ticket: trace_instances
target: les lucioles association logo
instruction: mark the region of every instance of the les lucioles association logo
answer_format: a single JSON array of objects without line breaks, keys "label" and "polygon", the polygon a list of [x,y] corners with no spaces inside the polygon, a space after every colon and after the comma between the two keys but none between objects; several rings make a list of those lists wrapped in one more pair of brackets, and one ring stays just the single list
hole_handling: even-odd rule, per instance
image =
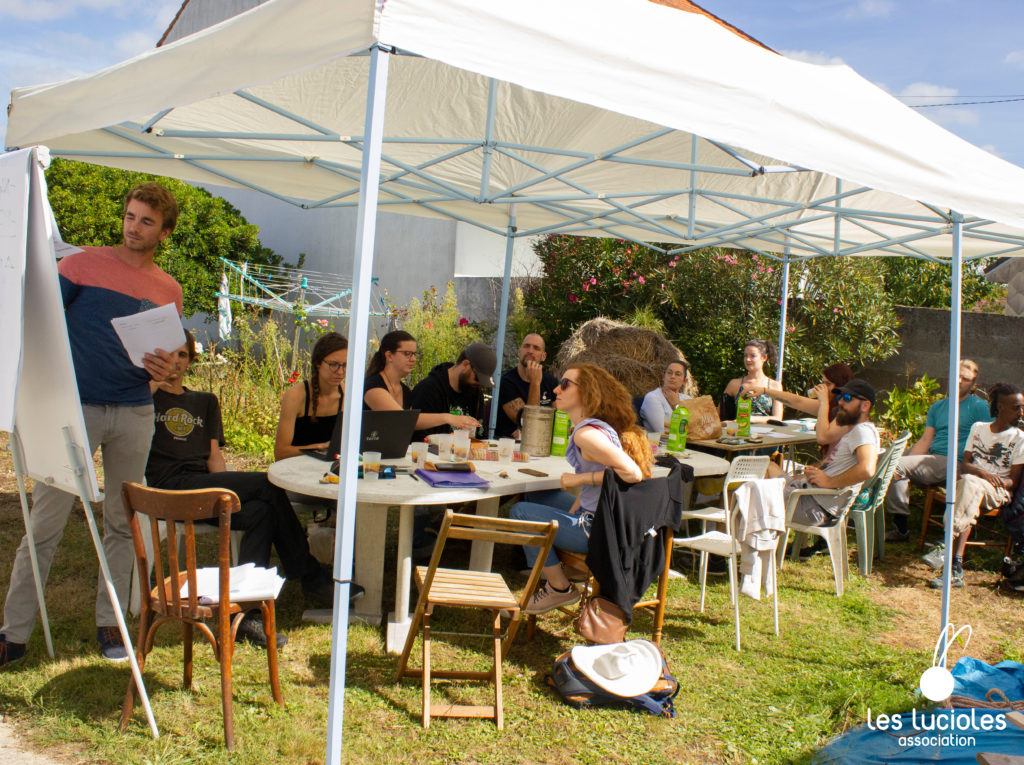
[{"label": "les lucioles association logo", "polygon": [[[910,715],[873,715],[869,708],[866,725],[869,729],[886,732],[890,735],[899,736],[899,746],[970,747],[975,745],[974,733],[1006,730],[1008,721],[1002,712],[991,712],[976,708],[969,708],[958,714],[943,715],[928,711],[911,710]],[[968,624],[955,631],[953,624],[948,624],[941,632],[933,654],[933,665],[922,673],[919,684],[922,695],[930,701],[937,703],[943,702],[951,696],[955,685],[953,676],[945,665],[945,658],[949,648],[963,631],[967,633],[963,643],[965,649],[973,631]]]}]

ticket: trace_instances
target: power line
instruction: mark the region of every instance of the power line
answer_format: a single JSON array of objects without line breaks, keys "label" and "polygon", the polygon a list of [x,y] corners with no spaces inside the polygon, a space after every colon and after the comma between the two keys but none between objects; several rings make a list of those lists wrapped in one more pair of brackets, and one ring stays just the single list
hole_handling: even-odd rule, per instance
[{"label": "power line", "polygon": [[[984,100],[926,104],[907,105],[915,109],[939,107],[952,106],[964,106],[990,104],[1017,102],[1024,101],[1024,96],[1015,96],[1003,98]],[[931,97],[935,96],[899,96],[898,98]]]}]

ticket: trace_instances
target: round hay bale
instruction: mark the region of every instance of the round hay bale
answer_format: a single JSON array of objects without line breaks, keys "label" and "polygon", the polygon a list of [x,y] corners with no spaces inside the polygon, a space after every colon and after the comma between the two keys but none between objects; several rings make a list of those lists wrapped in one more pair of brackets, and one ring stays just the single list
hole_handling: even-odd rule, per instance
[{"label": "round hay bale", "polygon": [[[604,317],[598,317],[583,324],[563,343],[555,360],[556,370],[559,375],[572,362],[587,362],[601,366],[621,382],[634,397],[642,396],[660,385],[665,368],[672,361],[685,360],[684,354],[663,336],[652,330],[631,325]],[[683,392],[695,397],[699,394],[698,386],[690,376]]]}]

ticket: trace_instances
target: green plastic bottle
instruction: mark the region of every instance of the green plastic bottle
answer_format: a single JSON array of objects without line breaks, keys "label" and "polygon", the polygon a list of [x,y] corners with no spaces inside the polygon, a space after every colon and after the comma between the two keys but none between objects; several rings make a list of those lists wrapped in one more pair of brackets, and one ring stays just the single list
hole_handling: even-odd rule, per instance
[{"label": "green plastic bottle", "polygon": [[750,437],[751,433],[750,423],[751,421],[751,399],[742,395],[737,402],[737,412],[736,416],[737,426],[737,435],[740,437]]},{"label": "green plastic bottle", "polygon": [[567,413],[556,409],[554,413],[552,432],[551,448],[550,451],[552,456],[565,456],[567,448],[570,426],[570,420]]},{"label": "green plastic bottle", "polygon": [[670,422],[670,426],[666,449],[671,452],[681,452],[685,450],[688,422],[688,409],[678,404],[673,411]]}]

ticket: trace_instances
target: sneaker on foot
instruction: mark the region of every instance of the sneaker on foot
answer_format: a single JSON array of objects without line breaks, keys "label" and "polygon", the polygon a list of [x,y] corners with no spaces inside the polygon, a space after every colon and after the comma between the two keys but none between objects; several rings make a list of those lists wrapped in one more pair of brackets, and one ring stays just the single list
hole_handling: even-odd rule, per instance
[{"label": "sneaker on foot", "polygon": [[884,541],[894,543],[905,542],[909,541],[909,531],[901,531],[895,527],[890,527],[886,532],[884,536]]},{"label": "sneaker on foot", "polygon": [[541,614],[578,601],[580,596],[574,586],[570,585],[568,590],[561,592],[552,587],[550,583],[546,582],[543,586],[537,589],[524,611],[527,614]]},{"label": "sneaker on foot", "polygon": [[[267,648],[268,638],[264,628],[262,616],[260,610],[253,610],[248,612],[239,625],[235,638],[235,643],[246,642],[260,648]],[[279,650],[287,644],[287,636],[282,633],[276,633],[276,645]]]},{"label": "sneaker on foot", "polygon": [[[964,575],[962,570],[953,570],[951,575],[950,584],[950,588],[964,588],[965,584]],[[939,576],[934,578],[929,581],[928,585],[930,588],[942,590],[943,586],[943,577]]]},{"label": "sneaker on foot", "polygon": [[100,646],[100,652],[103,658],[116,662],[124,661],[128,659],[128,654],[119,629],[115,626],[103,626],[97,628],[97,641]]},{"label": "sneaker on foot", "polygon": [[26,645],[19,643],[9,642],[4,634],[0,634],[0,670],[9,666],[24,658],[26,651]]}]

